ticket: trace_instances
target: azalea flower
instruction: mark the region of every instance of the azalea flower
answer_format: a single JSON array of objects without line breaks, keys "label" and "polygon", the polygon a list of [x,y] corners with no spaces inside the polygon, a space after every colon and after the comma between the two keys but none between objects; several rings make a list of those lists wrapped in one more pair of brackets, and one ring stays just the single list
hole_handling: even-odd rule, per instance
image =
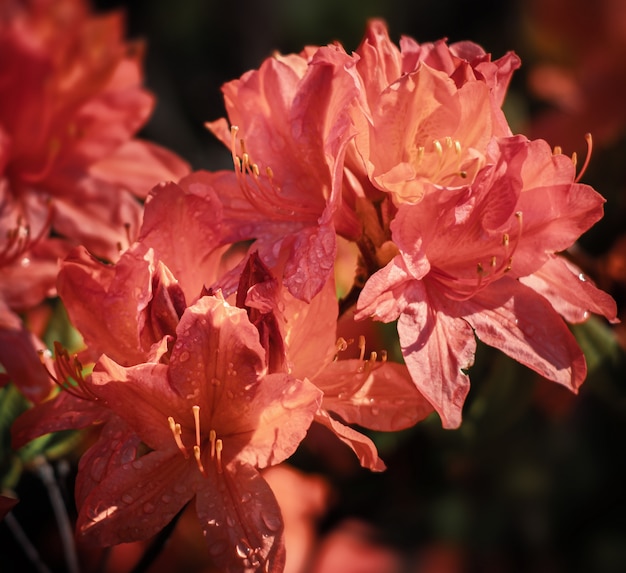
[{"label": "azalea flower", "polygon": [[[308,382],[282,373],[268,374],[264,349],[260,346],[257,329],[247,320],[246,311],[230,306],[221,297],[205,296],[186,309],[178,326],[169,364],[155,363],[141,364],[125,368],[103,355],[89,378],[81,382],[81,389],[98,408],[111,412],[107,431],[94,446],[102,458],[91,454],[88,465],[80,464],[76,490],[81,491],[77,530],[83,541],[102,546],[147,539],[159,531],[194,497],[210,555],[223,571],[281,571],[284,564],[283,525],[279,507],[272,492],[257,470],[279,463],[292,454],[305,435],[321,400],[321,392]],[[146,446],[148,452],[136,458],[110,465],[111,452],[118,448],[125,424]],[[34,435],[27,422],[33,420],[33,408],[16,424],[16,443]],[[91,474],[98,472],[100,480],[87,492],[81,480],[93,481]],[[75,425],[83,422],[80,413],[76,413]],[[47,428],[60,424],[48,419]]]},{"label": "azalea flower", "polygon": [[359,358],[339,359],[352,343],[337,333],[338,303],[335,293],[334,281],[330,280],[309,304],[299,300],[281,287],[281,281],[276,279],[254,253],[249,259],[237,292],[238,306],[246,308],[251,319],[259,329],[269,363],[273,364],[277,371],[285,371],[299,379],[308,379],[323,392],[322,402],[314,420],[329,429],[357,455],[362,466],[375,471],[383,471],[385,467],[371,439],[346,423],[378,431],[398,431],[411,427],[431,413],[433,408],[415,386],[406,366],[388,361],[384,348],[379,354],[373,350],[366,358],[364,336],[359,339]]},{"label": "azalea flower", "polygon": [[494,62],[480,46],[470,42],[461,42],[448,46],[444,40],[421,45],[411,38],[403,37],[399,49],[390,41],[386,26],[381,20],[371,20],[368,25],[365,37],[356,52],[358,59],[354,69],[361,84],[360,108],[354,108],[352,116],[357,128],[355,147],[348,155],[347,167],[357,178],[363,167],[373,187],[390,194],[395,203],[420,201],[429,183],[452,187],[466,185],[484,164],[485,147],[493,136],[509,136],[511,132],[501,108],[512,73],[520,64],[519,58],[511,52]]},{"label": "azalea flower", "polygon": [[576,391],[586,376],[585,357],[558,312],[569,319],[584,320],[591,310],[614,320],[616,313],[614,300],[587,281],[582,281],[556,254],[566,249],[602,215],[603,198],[588,186],[574,182],[575,169],[569,157],[553,155],[547,144],[519,136],[492,140],[488,150],[489,163],[479,171],[472,185],[453,189],[439,188],[427,193],[419,204],[401,204],[390,228],[397,255],[366,282],[358,301],[356,319],[370,316],[386,322],[398,320],[398,332],[404,358],[417,387],[440,414],[445,427],[457,427],[461,422],[461,410],[470,385],[466,370],[473,363],[476,336],[488,345],[494,346],[548,378]]},{"label": "azalea flower", "polygon": [[0,338],[0,360],[9,378],[19,385],[30,399],[38,401],[50,391],[49,380],[40,366],[35,351],[43,346],[26,325],[20,324],[18,316],[54,294],[58,259],[64,257],[72,246],[81,243],[97,256],[115,261],[122,245],[128,245],[137,232],[142,210],[138,198],[144,198],[151,187],[162,179],[178,179],[188,171],[187,163],[161,147],[132,138],[148,119],[154,104],[152,96],[141,87],[141,46],[123,41],[123,18],[120,12],[94,17],[82,0],[36,0],[28,3],[11,0],[0,7],[0,201]]},{"label": "azalea flower", "polygon": [[259,69],[246,73],[240,79],[224,84],[223,89],[230,126],[224,118],[208,124],[209,128],[232,152],[236,173],[224,179],[216,190],[224,205],[225,240],[232,242],[254,239],[253,247],[269,267],[275,267],[282,258],[286,259],[283,279],[291,294],[308,302],[319,292],[332,273],[336,249],[335,232],[356,224],[356,220],[337,221],[335,215],[340,205],[344,152],[353,132],[348,110],[357,95],[357,87],[353,77],[344,70],[355,62],[338,46],[327,46],[298,55],[278,56],[265,60]]},{"label": "azalea flower", "polygon": [[160,347],[164,335],[174,336],[177,324],[186,307],[200,297],[205,286],[211,285],[224,270],[219,266],[226,247],[220,247],[221,206],[215,195],[203,186],[201,196],[190,192],[193,187],[184,178],[179,185],[172,182],[159,184],[151,192],[146,201],[142,226],[137,241],[126,250],[115,264],[106,264],[96,259],[83,247],[76,247],[61,264],[58,280],[58,289],[72,323],[82,335],[87,348],[83,359],[94,361],[103,353],[122,365],[129,366],[150,360],[153,352]]}]

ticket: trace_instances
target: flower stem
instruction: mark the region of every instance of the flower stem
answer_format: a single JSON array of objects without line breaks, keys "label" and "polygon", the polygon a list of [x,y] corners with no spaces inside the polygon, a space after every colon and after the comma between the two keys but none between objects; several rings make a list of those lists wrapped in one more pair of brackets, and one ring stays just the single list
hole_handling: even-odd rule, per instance
[{"label": "flower stem", "polygon": [[63,548],[68,573],[79,573],[79,568],[76,548],[74,542],[73,531],[64,501],[58,484],[55,478],[53,468],[42,455],[35,460],[35,468],[47,491],[55,516]]},{"label": "flower stem", "polygon": [[34,566],[38,573],[51,573],[50,569],[42,562],[39,554],[35,546],[31,542],[17,520],[11,512],[4,517],[4,522],[12,532],[17,542],[23,550],[27,557]]}]

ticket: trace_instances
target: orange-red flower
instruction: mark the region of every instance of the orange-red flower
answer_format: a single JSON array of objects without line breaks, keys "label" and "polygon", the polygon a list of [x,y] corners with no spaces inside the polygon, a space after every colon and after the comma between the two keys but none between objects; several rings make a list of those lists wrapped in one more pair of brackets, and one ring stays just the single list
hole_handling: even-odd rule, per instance
[{"label": "orange-red flower", "polygon": [[[45,404],[27,412],[17,424],[15,438],[17,444],[34,435],[30,423],[35,421],[41,431],[71,425],[73,414],[79,427],[99,409],[105,424],[100,439],[87,454],[88,463],[81,463],[76,485],[79,510],[77,529],[83,540],[100,546],[147,539],[159,531],[194,497],[210,555],[222,571],[281,571],[284,561],[281,512],[272,492],[257,470],[279,463],[292,454],[305,435],[320,404],[321,392],[311,383],[283,373],[268,374],[264,350],[260,343],[257,329],[249,322],[245,310],[230,306],[221,297],[205,296],[186,309],[176,330],[176,339],[168,364],[150,363],[125,368],[103,355],[90,377],[79,384],[88,412],[68,411],[64,423],[59,422],[60,409]],[[147,453],[135,458],[136,446],[139,439],[147,448]],[[44,420],[35,414],[38,410],[54,417]],[[123,443],[126,448],[124,454],[118,450]]]}]

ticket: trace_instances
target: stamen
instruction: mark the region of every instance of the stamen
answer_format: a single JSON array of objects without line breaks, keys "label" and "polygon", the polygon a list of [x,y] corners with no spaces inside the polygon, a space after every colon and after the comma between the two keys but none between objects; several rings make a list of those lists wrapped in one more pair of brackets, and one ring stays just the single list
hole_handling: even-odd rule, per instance
[{"label": "stamen", "polygon": [[200,442],[200,438],[201,434],[200,429],[200,424],[199,411],[200,409],[198,405],[193,405],[192,410],[194,418],[195,428],[196,444],[199,448]]},{"label": "stamen", "polygon": [[173,417],[169,416],[168,419],[169,426],[172,433],[177,446],[187,460],[189,455],[182,441],[181,434],[182,436],[182,429],[180,424],[176,423]]},{"label": "stamen", "polygon": [[575,179],[575,183],[578,183],[584,174],[590,162],[593,146],[593,142],[591,133],[586,133],[585,138],[587,145],[587,154],[583,165],[579,173]]},{"label": "stamen", "polygon": [[338,352],[342,352],[346,350],[347,350],[348,346],[352,341],[353,340],[349,340],[349,341],[342,337],[339,337],[336,342],[336,351]]},{"label": "stamen", "polygon": [[193,448],[194,453],[194,457],[201,473],[206,477],[208,475],[202,463],[201,458],[200,448],[197,444]]},{"label": "stamen", "polygon": [[361,336],[360,334],[358,344],[358,348],[360,349],[360,353],[359,360],[362,361],[364,360],[365,350],[365,344],[366,346],[365,338],[362,334]]},{"label": "stamen", "polygon": [[221,439],[217,439],[215,443],[215,449],[217,461],[217,470],[220,475],[223,471],[222,466],[221,455],[223,448],[223,443]]},{"label": "stamen", "polygon": [[440,158],[441,160],[443,157],[443,148],[441,142],[438,140],[434,140],[433,143],[435,150]]},{"label": "stamen", "polygon": [[210,448],[210,457],[212,460],[215,458],[216,444],[216,431],[213,429],[211,429],[209,434]]}]

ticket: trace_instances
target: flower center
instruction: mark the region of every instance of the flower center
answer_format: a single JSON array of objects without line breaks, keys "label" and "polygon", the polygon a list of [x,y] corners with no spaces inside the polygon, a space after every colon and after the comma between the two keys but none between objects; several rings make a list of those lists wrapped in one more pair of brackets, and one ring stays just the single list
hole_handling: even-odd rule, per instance
[{"label": "flower center", "polygon": [[239,139],[241,154],[237,154],[236,147],[237,135],[239,130],[238,126],[231,126],[231,152],[236,175],[243,194],[253,207],[275,220],[278,219],[288,221],[316,221],[320,214],[320,210],[312,206],[307,207],[300,202],[296,203],[283,195],[279,186],[275,183],[273,171],[268,165],[265,169],[265,175],[261,174],[259,167],[252,159],[246,148],[244,139]]},{"label": "flower center", "polygon": [[[201,446],[202,436],[200,422],[200,408],[197,404],[192,407],[194,422],[195,443],[191,449],[195,460],[199,470],[203,476],[207,477],[207,472],[202,461],[201,450]],[[212,428],[209,433],[210,455],[210,460],[215,461],[218,473],[223,473],[222,460],[223,440],[217,438],[217,432]],[[186,460],[190,458],[189,449],[184,443],[182,439],[182,428],[180,423],[176,423],[173,417],[169,415],[168,420],[169,426],[177,446]]]},{"label": "flower center", "polygon": [[518,211],[514,214],[518,225],[518,230],[513,243],[509,233],[503,233],[501,243],[505,253],[499,258],[495,254],[490,257],[487,265],[479,261],[476,265],[476,280],[454,277],[439,269],[432,269],[438,280],[447,284],[451,287],[452,293],[448,290],[446,294],[451,300],[464,301],[469,300],[481,290],[503,276],[511,270],[513,262],[513,257],[519,243],[522,232],[522,212]]}]

